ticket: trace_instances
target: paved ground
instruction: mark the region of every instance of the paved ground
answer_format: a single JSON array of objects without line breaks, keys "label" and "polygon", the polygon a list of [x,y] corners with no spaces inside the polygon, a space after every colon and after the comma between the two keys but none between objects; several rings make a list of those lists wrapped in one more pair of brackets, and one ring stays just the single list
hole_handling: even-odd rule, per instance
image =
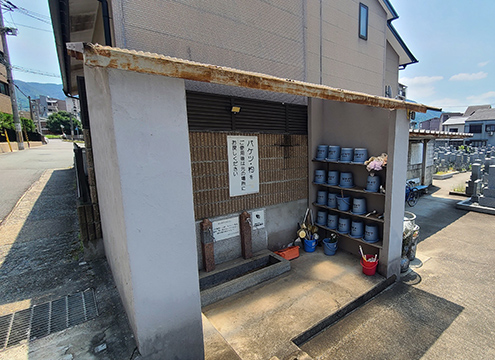
[{"label": "paved ground", "polygon": [[468,178],[470,174],[459,174],[452,179],[434,182],[437,188],[433,194],[422,197],[414,208],[406,209],[418,215],[416,222],[422,227],[422,240],[418,246],[418,260],[413,271],[403,277],[401,282],[308,342],[301,348],[315,359],[495,359],[495,347],[493,340],[495,333],[494,283],[495,279],[495,270],[493,266],[495,218],[491,215],[455,210],[455,203],[463,198],[448,195],[448,191]]},{"label": "paved ground", "polygon": [[[339,306],[356,296],[357,283],[348,277],[349,265],[342,265],[348,272],[342,272],[343,285],[340,290],[345,298],[332,298],[332,288],[339,289],[328,276],[331,271],[329,264],[317,264],[309,271],[301,271],[297,277],[300,284],[291,284],[287,275],[205,308],[204,327],[207,359],[234,359],[235,351],[244,359],[269,359],[274,354],[285,360],[304,359],[495,359],[495,317],[494,296],[495,269],[493,265],[495,222],[494,216],[455,209],[455,204],[461,197],[448,195],[449,191],[466,180],[470,174],[459,174],[448,180],[434,182],[434,192],[422,197],[414,208],[405,208],[416,214],[422,238],[413,270],[404,276],[400,282],[301,346],[296,356],[286,357],[296,349],[293,344],[287,349],[276,339],[270,337],[272,333],[283,333],[287,340],[304,327],[301,320],[318,321],[313,315],[329,310],[325,306]],[[73,169],[47,170],[28,190],[8,217],[0,225],[0,359],[11,360],[64,359],[137,359],[136,346],[106,262],[102,260],[82,263],[77,227],[74,176]],[[25,338],[10,347],[2,336],[2,322],[16,320],[12,313],[60,299],[89,289],[94,289],[99,314],[96,318],[29,342]],[[266,297],[259,297],[262,286],[269,290]],[[107,347],[99,353],[94,350],[101,345]],[[255,347],[251,354],[248,349],[253,343]]]},{"label": "paved ground", "polygon": [[[76,199],[75,174],[72,168],[45,170],[24,195],[7,218],[0,225],[0,360],[109,359],[134,359],[136,346],[106,261],[102,260],[83,263],[76,213]],[[47,302],[52,302],[51,311],[52,316],[41,319],[37,329],[44,329],[37,340],[27,341],[28,330],[22,320],[23,309],[42,309]],[[88,321],[77,312],[80,308],[71,299],[82,299],[72,295],[86,291],[94,292],[99,316]],[[34,149],[23,153],[24,165],[30,169],[34,168],[27,159],[29,154],[35,159],[42,154]],[[53,324],[55,320],[64,322],[52,334],[42,337],[48,330],[48,318]],[[72,146],[62,148],[66,144],[55,144],[51,149],[72,155]],[[55,160],[44,160],[47,167],[61,164]],[[72,315],[67,322],[64,313],[66,306]],[[95,353],[95,348],[101,345],[106,346],[105,350]],[[55,312],[56,304],[63,304],[62,308]],[[52,153],[48,147],[42,150],[48,154]],[[32,310],[27,310],[28,319]],[[18,164],[21,171],[23,164]],[[31,337],[34,331],[31,327]]]},{"label": "paved ground", "polygon": [[68,142],[64,142],[58,139],[51,139],[48,145],[11,153],[6,153],[0,154],[0,224],[6,216],[7,216],[24,193],[41,175],[47,169],[58,169],[71,167],[73,163],[72,143]]}]

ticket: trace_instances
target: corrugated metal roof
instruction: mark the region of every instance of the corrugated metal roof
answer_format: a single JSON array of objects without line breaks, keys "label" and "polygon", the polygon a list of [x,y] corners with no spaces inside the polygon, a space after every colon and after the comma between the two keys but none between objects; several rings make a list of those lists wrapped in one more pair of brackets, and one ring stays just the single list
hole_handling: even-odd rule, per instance
[{"label": "corrugated metal roof", "polygon": [[328,86],[310,83],[225,67],[206,64],[145,52],[122,49],[92,44],[70,43],[66,45],[71,56],[84,60],[85,65],[90,66],[112,68],[185,79],[275,92],[365,105],[382,108],[410,110],[423,113],[428,110],[425,105],[357,92],[334,88]]},{"label": "corrugated metal roof", "polygon": [[463,125],[468,118],[469,117],[452,117],[442,123],[442,127],[444,125]]}]

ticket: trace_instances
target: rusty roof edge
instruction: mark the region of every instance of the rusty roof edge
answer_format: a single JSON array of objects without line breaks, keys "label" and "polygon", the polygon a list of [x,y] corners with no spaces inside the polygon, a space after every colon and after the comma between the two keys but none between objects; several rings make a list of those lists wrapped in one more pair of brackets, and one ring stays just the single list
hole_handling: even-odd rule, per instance
[{"label": "rusty roof edge", "polygon": [[276,77],[271,75],[246,71],[220,66],[200,63],[153,53],[123,49],[89,43],[79,44],[75,43],[67,46],[70,55],[79,59],[82,51],[85,65],[90,66],[112,68],[159,75],[197,81],[214,83],[289,94],[372,106],[390,109],[402,109],[425,113],[427,109],[426,105],[352,91],[329,87],[329,86]]},{"label": "rusty roof edge", "polygon": [[410,138],[423,138],[421,137],[430,138],[448,138],[457,139],[473,137],[473,133],[468,133],[450,132],[437,130],[415,129],[409,129],[409,134]]}]

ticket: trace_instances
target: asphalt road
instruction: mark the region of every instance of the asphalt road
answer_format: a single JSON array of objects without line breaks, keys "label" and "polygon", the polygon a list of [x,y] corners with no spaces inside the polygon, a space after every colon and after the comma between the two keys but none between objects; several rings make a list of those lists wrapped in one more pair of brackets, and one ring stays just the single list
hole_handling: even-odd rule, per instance
[{"label": "asphalt road", "polygon": [[30,187],[34,182],[38,180],[45,170],[67,168],[73,166],[73,144],[56,139],[52,139],[47,145],[17,152],[0,154],[0,224],[11,211],[21,197]]}]

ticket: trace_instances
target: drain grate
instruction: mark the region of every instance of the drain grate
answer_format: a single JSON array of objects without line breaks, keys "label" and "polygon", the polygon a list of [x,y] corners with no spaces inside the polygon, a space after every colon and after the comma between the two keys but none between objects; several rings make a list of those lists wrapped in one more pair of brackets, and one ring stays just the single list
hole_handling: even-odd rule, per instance
[{"label": "drain grate", "polygon": [[53,301],[33,306],[33,307],[0,317],[0,350],[16,345],[25,340],[34,340],[79,324],[99,316],[93,288],[87,290],[70,295],[64,297]]}]

